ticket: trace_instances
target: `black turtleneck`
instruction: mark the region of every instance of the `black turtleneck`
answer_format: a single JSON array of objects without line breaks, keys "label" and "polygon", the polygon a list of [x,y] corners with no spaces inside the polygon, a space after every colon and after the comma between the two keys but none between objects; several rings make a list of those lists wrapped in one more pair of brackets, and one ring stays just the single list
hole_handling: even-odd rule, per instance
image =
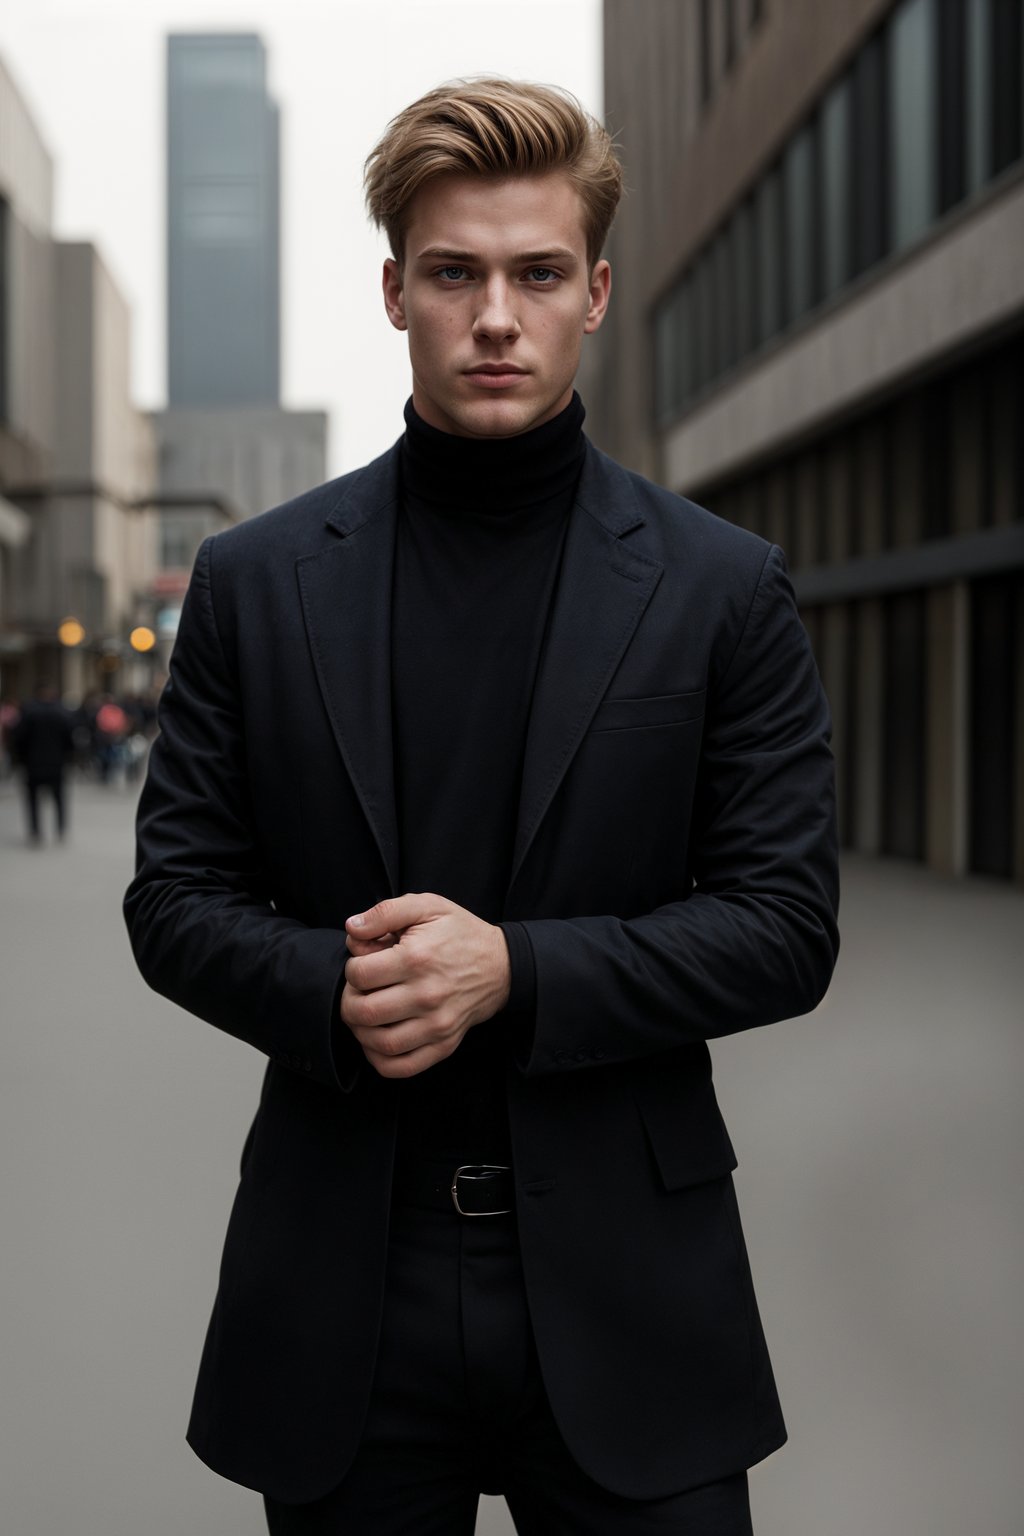
[{"label": "black turtleneck", "polygon": [[[513,439],[468,439],[431,428],[408,403],[401,452],[402,497],[396,544],[392,633],[392,699],[402,890],[439,892],[490,922],[499,922],[509,878],[530,704],[564,537],[585,451],[582,404],[576,396],[553,420]],[[525,933],[514,924],[504,925],[512,962],[513,991],[508,1014],[472,1028],[452,1057],[403,1084],[400,1155],[418,1160],[510,1161],[503,1081],[511,1028],[509,1014],[533,997],[532,959]]]}]

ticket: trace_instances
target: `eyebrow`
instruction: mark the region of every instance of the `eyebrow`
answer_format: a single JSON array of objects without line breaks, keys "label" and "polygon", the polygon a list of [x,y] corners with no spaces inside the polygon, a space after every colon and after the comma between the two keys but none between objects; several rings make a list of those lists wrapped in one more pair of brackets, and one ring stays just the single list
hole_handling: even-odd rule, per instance
[{"label": "eyebrow", "polygon": [[[578,258],[573,251],[563,248],[552,248],[544,250],[512,254],[509,265],[538,265],[555,260],[565,263],[578,263]],[[481,259],[478,253],[448,249],[439,247],[430,247],[418,253],[416,260],[433,260],[442,259],[453,263],[457,262],[473,265],[479,264]]]}]

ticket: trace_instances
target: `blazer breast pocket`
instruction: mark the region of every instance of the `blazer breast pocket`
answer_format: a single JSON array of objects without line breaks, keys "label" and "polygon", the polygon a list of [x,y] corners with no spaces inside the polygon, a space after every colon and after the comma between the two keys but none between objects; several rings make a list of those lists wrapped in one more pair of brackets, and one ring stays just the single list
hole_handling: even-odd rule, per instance
[{"label": "blazer breast pocket", "polygon": [[590,726],[590,734],[639,729],[661,728],[698,721],[703,717],[706,695],[705,689],[694,692],[669,694],[636,698],[616,698],[604,700],[595,713]]}]

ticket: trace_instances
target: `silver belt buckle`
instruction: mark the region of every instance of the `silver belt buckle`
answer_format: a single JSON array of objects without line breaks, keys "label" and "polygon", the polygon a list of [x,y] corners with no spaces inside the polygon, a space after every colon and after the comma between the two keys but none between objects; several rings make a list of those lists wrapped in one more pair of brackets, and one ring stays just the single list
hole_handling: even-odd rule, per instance
[{"label": "silver belt buckle", "polygon": [[485,1211],[465,1211],[459,1201],[458,1184],[460,1176],[469,1179],[479,1179],[493,1173],[512,1171],[507,1165],[484,1165],[461,1165],[454,1173],[450,1191],[455,1209],[460,1215],[468,1217],[489,1216],[511,1213],[512,1207],[501,1208]]}]

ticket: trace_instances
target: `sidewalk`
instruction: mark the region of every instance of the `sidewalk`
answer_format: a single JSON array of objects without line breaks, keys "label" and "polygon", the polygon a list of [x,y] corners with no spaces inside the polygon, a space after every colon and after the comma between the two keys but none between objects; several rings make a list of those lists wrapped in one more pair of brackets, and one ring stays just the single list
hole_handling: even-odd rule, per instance
[{"label": "sidewalk", "polygon": [[[1020,1536],[1019,1467],[1024,1420],[1024,1247],[1020,1219],[1024,1037],[1024,894],[991,883],[943,881],[915,868],[853,860],[846,865],[843,954],[831,994],[815,1015],[714,1045],[721,1099],[740,1158],[737,1183],[763,1314],[791,1432],[791,1445],[752,1475],[757,1536]],[[242,1142],[256,1099],[263,1064],[255,1054],[149,993],[134,971],[118,909],[130,865],[133,792],[76,784],[67,847],[25,848],[19,800],[0,785],[0,942],[3,946],[0,1183],[4,1305],[0,1339],[0,1467],[4,1530],[18,1536],[251,1536],[263,1529],[258,1498],[207,1473],[182,1438]],[[511,1530],[501,1504],[482,1503],[479,1536]]]}]

